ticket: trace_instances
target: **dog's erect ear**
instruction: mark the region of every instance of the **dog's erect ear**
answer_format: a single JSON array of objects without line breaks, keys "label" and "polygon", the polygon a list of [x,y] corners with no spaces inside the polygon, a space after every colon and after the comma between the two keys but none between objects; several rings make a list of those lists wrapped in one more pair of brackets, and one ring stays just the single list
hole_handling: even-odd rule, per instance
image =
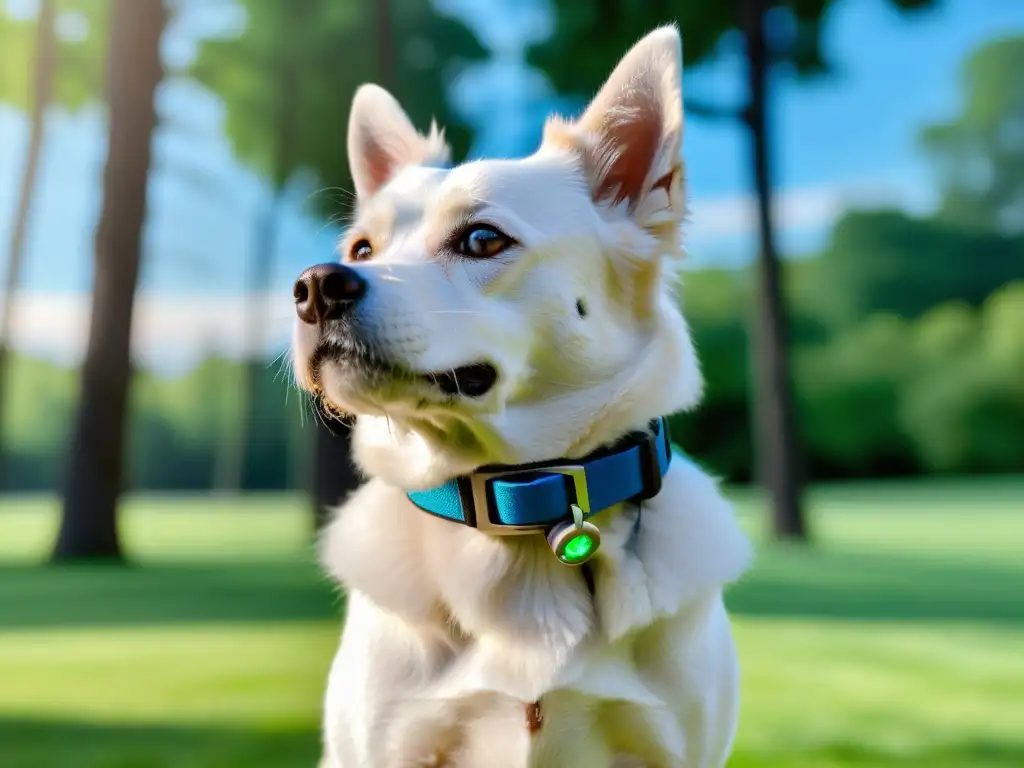
[{"label": "dog's erect ear", "polygon": [[[545,142],[569,146],[582,154],[594,201],[612,206],[626,205],[631,214],[645,218],[673,207],[677,217],[682,215],[681,170],[680,152],[683,124],[681,81],[682,54],[679,34],[675,26],[666,26],[652,32],[638,42],[624,57],[584,113],[576,122],[550,121],[545,130]],[[659,201],[647,200],[659,191]]]},{"label": "dog's erect ear", "polygon": [[448,161],[450,153],[441,131],[433,122],[427,137],[418,133],[396,99],[384,89],[372,84],[365,84],[357,90],[353,99],[348,130],[347,148],[351,173],[359,198],[371,196],[382,187],[404,166],[430,163],[441,164]]}]

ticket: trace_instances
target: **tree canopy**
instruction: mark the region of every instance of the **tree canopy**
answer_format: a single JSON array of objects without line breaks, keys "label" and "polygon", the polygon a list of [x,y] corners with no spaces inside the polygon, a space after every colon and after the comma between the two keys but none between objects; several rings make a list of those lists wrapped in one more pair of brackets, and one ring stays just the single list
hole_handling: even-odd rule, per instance
[{"label": "tree canopy", "polygon": [[[456,157],[464,155],[470,145],[470,129],[457,114],[447,109],[449,84],[465,64],[484,58],[485,51],[470,31],[456,19],[439,14],[428,0],[390,0],[390,14],[382,21],[377,16],[381,8],[372,0],[341,2],[334,0],[239,0],[246,17],[242,34],[203,41],[193,70],[195,77],[218,95],[226,106],[226,129],[239,159],[280,187],[295,170],[311,171],[326,185],[349,187],[349,174],[346,153],[347,118],[352,94],[361,83],[386,79],[379,69],[382,24],[392,43],[394,83],[386,83],[420,129],[427,127],[433,116],[444,126]],[[283,108],[297,113],[289,161],[282,166],[276,151],[276,132]],[[281,84],[281,76],[291,77],[291,83]]]},{"label": "tree canopy", "polygon": [[[104,89],[106,53],[110,3],[96,0],[56,0],[55,30],[57,45],[53,100],[56,105],[73,111],[101,98]],[[20,110],[28,110],[31,99],[32,75],[35,58],[35,16],[15,16],[8,7],[0,2],[0,100]]]},{"label": "tree canopy", "polygon": [[[682,34],[684,67],[715,58],[721,53],[723,40],[743,26],[745,0],[722,0],[718,2],[689,2],[666,0],[597,0],[552,0],[556,29],[549,39],[532,47],[527,55],[530,63],[544,71],[560,93],[585,97],[596,90],[610,71],[610,65],[644,34],[657,26],[670,22],[677,23]],[[831,63],[822,46],[822,34],[828,10],[835,0],[796,0],[792,2],[773,2],[768,13],[767,28],[772,63],[789,67],[801,74],[815,74],[830,71]],[[710,116],[740,116],[742,106],[719,104],[686,94],[689,113]],[[917,10],[933,6],[936,0],[887,0],[890,4],[902,10]]]},{"label": "tree canopy", "polygon": [[942,216],[957,224],[998,230],[1010,233],[1024,233],[1024,75],[1024,35],[995,40],[969,56],[962,69],[962,108],[959,115],[947,122],[930,125],[922,131],[922,143],[939,168],[942,191]]}]

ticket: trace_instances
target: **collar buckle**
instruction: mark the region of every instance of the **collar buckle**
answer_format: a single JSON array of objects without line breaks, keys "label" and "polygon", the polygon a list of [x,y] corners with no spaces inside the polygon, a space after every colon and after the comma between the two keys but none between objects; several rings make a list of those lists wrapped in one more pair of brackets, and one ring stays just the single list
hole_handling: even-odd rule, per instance
[{"label": "collar buckle", "polygon": [[575,500],[569,503],[578,506],[585,517],[591,514],[590,499],[585,467],[576,463],[546,467],[534,470],[515,469],[491,472],[476,472],[470,476],[471,492],[476,513],[475,527],[484,532],[493,535],[517,535],[537,533],[539,528],[535,525],[512,525],[494,522],[490,517],[492,506],[488,492],[488,483],[493,479],[532,472],[566,475],[571,479],[574,490]]}]

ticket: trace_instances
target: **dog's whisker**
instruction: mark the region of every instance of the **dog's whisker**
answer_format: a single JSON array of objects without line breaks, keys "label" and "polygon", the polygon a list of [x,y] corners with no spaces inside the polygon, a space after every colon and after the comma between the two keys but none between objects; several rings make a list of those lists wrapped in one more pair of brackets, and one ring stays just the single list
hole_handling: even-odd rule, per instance
[{"label": "dog's whisker", "polygon": [[340,215],[337,217],[330,217],[317,231],[317,235],[319,235],[329,228],[336,225],[342,224],[347,215]]},{"label": "dog's whisker", "polygon": [[266,364],[266,368],[269,369],[276,365],[280,367],[287,364],[287,357],[290,351],[287,349],[282,350],[282,351]]},{"label": "dog's whisker", "polygon": [[304,200],[304,204],[320,196],[332,193],[339,194],[343,196],[348,196],[348,199],[355,200],[356,195],[343,187],[325,187],[311,191]]},{"label": "dog's whisker", "polygon": [[324,416],[323,409],[320,404],[323,398],[318,396],[312,403],[312,413],[314,421],[321,426],[328,429]]}]

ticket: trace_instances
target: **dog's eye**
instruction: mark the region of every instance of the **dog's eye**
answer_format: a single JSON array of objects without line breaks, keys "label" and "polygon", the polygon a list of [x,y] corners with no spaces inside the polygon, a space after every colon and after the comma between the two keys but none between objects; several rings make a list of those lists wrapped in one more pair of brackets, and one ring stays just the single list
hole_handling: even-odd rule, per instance
[{"label": "dog's eye", "polygon": [[491,226],[481,225],[474,225],[463,232],[458,241],[458,250],[460,254],[472,258],[489,258],[497,255],[513,244],[513,239]]},{"label": "dog's eye", "polygon": [[364,261],[370,259],[373,254],[373,249],[371,243],[366,239],[361,239],[353,243],[349,251],[349,258],[353,261]]}]

